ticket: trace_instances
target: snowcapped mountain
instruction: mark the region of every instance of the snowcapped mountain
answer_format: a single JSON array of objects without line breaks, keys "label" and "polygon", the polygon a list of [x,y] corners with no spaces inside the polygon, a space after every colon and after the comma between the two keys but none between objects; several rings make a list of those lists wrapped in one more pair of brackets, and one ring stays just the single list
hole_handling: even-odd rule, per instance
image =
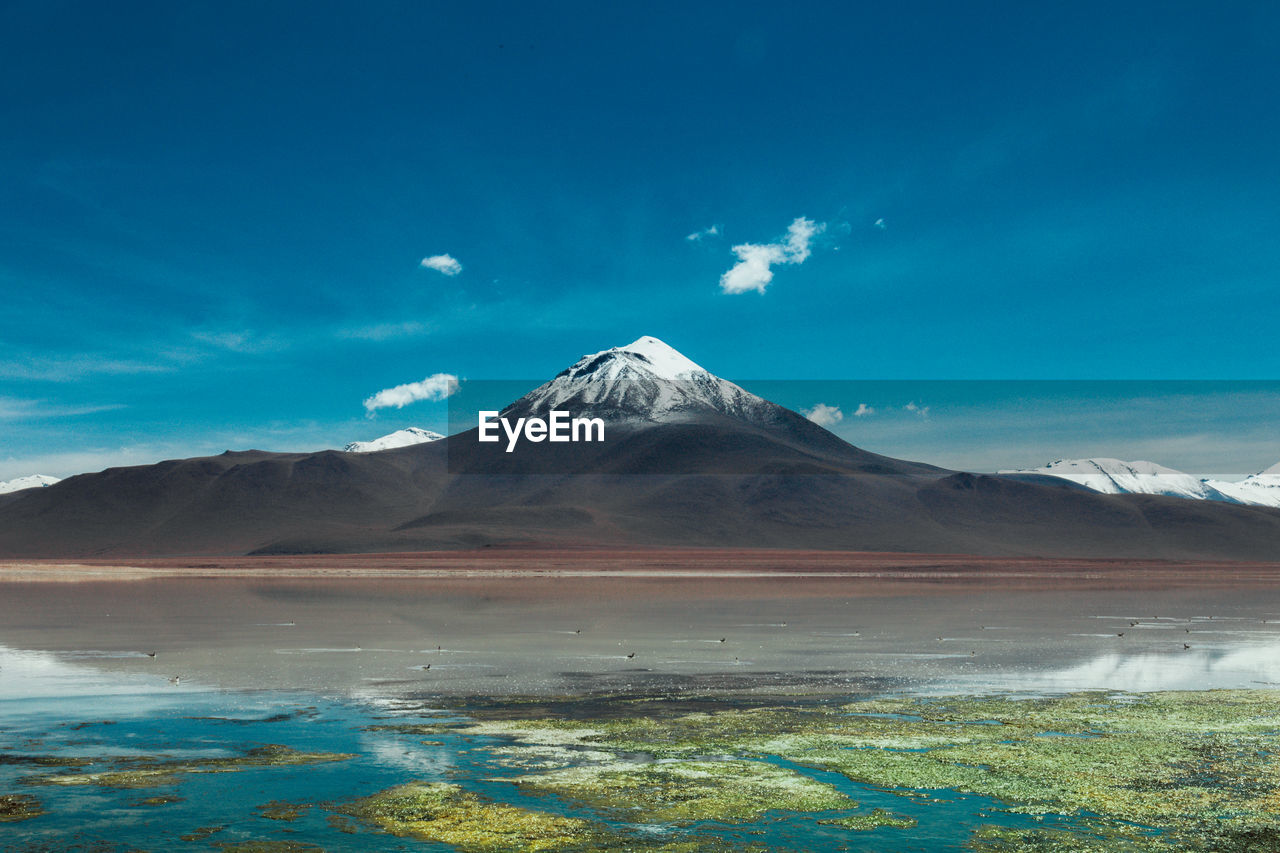
[{"label": "snowcapped mountain", "polygon": [[444,438],[441,434],[415,427],[408,427],[370,441],[348,443],[343,450],[347,452],[362,453],[374,452],[402,447],[434,441]]},{"label": "snowcapped mountain", "polygon": [[1147,461],[1127,462],[1109,457],[1071,460],[1058,460],[1040,468],[1000,470],[1000,474],[1036,474],[1053,476],[1072,481],[1098,492],[1109,494],[1148,494],[1266,506],[1280,507],[1280,464],[1238,482],[1204,479]]},{"label": "snowcapped mountain", "polygon": [[60,478],[44,475],[30,475],[6,481],[0,482],[0,494],[9,493],[32,488],[45,487],[60,482]]},{"label": "snowcapped mountain", "polygon": [[1154,494],[1206,500],[1209,496],[1202,481],[1191,475],[1147,461],[1128,462],[1111,458],[1089,458],[1091,459],[1058,460],[1038,468],[1029,469],[1001,470],[1001,474],[1043,474],[1073,481],[1100,493],[1111,494]]},{"label": "snowcapped mountain", "polygon": [[1280,507],[1280,463],[1263,471],[1236,482],[1229,482],[1213,480],[1205,480],[1206,484],[1223,495],[1229,500],[1242,503],[1276,507]]},{"label": "snowcapped mountain", "polygon": [[541,415],[556,409],[616,422],[647,423],[669,423],[689,421],[711,414],[726,415],[758,424],[773,423],[793,413],[716,376],[655,337],[644,336],[630,344],[587,355],[543,385],[506,407],[503,416]]}]

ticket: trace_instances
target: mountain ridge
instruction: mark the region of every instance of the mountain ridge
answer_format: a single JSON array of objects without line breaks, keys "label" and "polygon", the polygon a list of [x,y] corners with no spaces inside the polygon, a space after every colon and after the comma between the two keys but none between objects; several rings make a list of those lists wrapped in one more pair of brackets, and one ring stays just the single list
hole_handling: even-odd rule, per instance
[{"label": "mountain ridge", "polygon": [[1280,507],[1280,463],[1236,482],[1198,477],[1148,461],[1127,462],[1102,456],[1082,459],[1060,459],[1038,468],[1000,470],[1001,475],[1039,475],[1055,477],[1074,482],[1103,494],[1155,494],[1194,500],[1204,500],[1269,507]]},{"label": "mountain ridge", "polygon": [[1170,559],[1275,559],[1280,538],[1280,510],[1146,495],[1101,495],[1065,482],[1024,482],[1015,478],[958,472],[879,455],[850,444],[805,418],[720,379],[651,337],[634,344],[590,354],[503,409],[509,414],[562,403],[612,415],[608,441],[588,444],[522,443],[514,452],[478,442],[475,428],[445,438],[372,452],[274,453],[248,450],[86,474],[0,498],[0,555],[7,558],[404,552],[491,546],[608,547],[671,546],[958,553],[1002,556],[1136,557]]}]

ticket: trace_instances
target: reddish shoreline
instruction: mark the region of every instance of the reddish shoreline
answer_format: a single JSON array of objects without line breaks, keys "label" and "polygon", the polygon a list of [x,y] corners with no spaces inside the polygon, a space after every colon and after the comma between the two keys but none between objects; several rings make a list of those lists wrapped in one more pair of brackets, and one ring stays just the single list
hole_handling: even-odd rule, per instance
[{"label": "reddish shoreline", "polygon": [[1280,586],[1280,562],[1188,561],[1078,558],[992,557],[968,555],[738,549],[651,548],[499,549],[343,555],[229,556],[0,560],[0,581],[75,580],[128,580],[164,577],[358,578],[362,577],[441,578],[617,578],[726,581],[739,578],[889,581],[923,583],[986,583],[1002,587],[1225,585]]}]

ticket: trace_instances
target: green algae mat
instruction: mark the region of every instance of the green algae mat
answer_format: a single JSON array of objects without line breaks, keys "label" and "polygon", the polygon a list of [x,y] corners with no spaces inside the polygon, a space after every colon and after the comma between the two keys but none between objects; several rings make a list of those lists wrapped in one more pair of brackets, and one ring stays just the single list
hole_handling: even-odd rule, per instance
[{"label": "green algae mat", "polygon": [[[489,720],[480,712],[470,723],[400,727],[398,731],[437,736],[444,732],[511,741],[501,752],[508,767],[523,764],[531,771],[503,780],[522,793],[576,804],[629,823],[687,826],[751,823],[772,812],[813,813],[815,824],[899,836],[882,847],[893,850],[910,839],[923,811],[952,812],[957,793],[985,797],[990,824],[975,827],[963,844],[975,851],[1130,850],[1280,851],[1280,701],[1273,691],[1216,691],[1133,695],[1079,694],[1053,698],[883,698],[844,703],[727,708],[706,712],[668,713],[657,703],[631,701],[602,718],[574,714],[513,717],[511,707]],[[863,810],[854,789],[832,782],[834,777],[901,798],[900,809]],[[519,849],[482,843],[473,847],[451,838],[463,850]],[[1008,824],[1011,816],[1027,816],[1033,823]],[[389,832],[404,829],[396,821],[382,822]]]},{"label": "green algae mat", "polygon": [[[895,851],[1197,851],[1267,853],[1280,850],[1280,694],[1266,689],[1142,694],[1087,693],[1053,697],[880,697],[855,700],[598,697],[552,701],[487,700],[447,709],[403,706],[393,717],[351,702],[315,703],[301,713],[230,721],[208,714],[142,715],[93,726],[10,721],[0,732],[0,849],[318,851],[455,850],[463,853],[788,850]],[[120,751],[118,744],[156,739],[154,751]],[[258,696],[265,709],[280,709],[280,697]],[[90,814],[99,837],[81,830]]]}]

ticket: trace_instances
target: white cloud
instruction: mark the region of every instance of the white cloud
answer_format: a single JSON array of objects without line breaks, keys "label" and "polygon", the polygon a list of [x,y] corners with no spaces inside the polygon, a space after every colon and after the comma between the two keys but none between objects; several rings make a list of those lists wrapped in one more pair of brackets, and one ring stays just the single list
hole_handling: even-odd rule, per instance
[{"label": "white cloud", "polygon": [[887,227],[884,218],[878,218],[874,223],[874,227],[883,230]]},{"label": "white cloud", "polygon": [[844,416],[839,407],[820,403],[809,409],[802,412],[809,420],[820,426],[827,427],[835,424],[843,420]]},{"label": "white cloud", "polygon": [[714,224],[707,228],[701,231],[693,232],[686,236],[686,240],[690,241],[697,242],[709,237],[720,236],[720,225]]},{"label": "white cloud", "polygon": [[777,264],[801,264],[811,255],[811,239],[826,228],[826,223],[816,223],[804,217],[799,217],[789,225],[786,241],[766,244],[741,244],[733,247],[733,251],[738,258],[738,263],[721,276],[720,285],[725,294],[736,294],[754,290],[762,294],[773,278],[772,265]]},{"label": "white cloud", "polygon": [[771,266],[776,263],[783,263],[785,258],[784,249],[776,244],[755,245],[751,244],[742,244],[732,248],[740,261],[722,276],[720,282],[723,293],[736,294],[754,290],[763,293],[773,277]]},{"label": "white cloud", "polygon": [[863,417],[873,415],[876,411],[873,407],[869,406],[865,403],[859,403],[858,408],[852,413],[854,417]]},{"label": "white cloud", "polygon": [[929,414],[930,408],[929,406],[919,406],[913,400],[903,407],[907,411],[917,414],[922,418],[927,418]]},{"label": "white cloud", "polygon": [[450,277],[458,275],[463,269],[462,264],[448,253],[444,254],[427,257],[422,260],[420,264],[423,268],[432,269]]},{"label": "white cloud", "polygon": [[459,385],[458,378],[451,374],[437,373],[419,382],[405,384],[382,390],[365,400],[363,404],[370,416],[378,409],[390,407],[401,408],[411,403],[423,400],[442,400],[457,392]]},{"label": "white cloud", "polygon": [[826,223],[816,223],[804,217],[799,217],[793,221],[788,228],[787,255],[787,262],[798,264],[804,262],[810,256],[810,245],[812,238],[826,229]]}]

